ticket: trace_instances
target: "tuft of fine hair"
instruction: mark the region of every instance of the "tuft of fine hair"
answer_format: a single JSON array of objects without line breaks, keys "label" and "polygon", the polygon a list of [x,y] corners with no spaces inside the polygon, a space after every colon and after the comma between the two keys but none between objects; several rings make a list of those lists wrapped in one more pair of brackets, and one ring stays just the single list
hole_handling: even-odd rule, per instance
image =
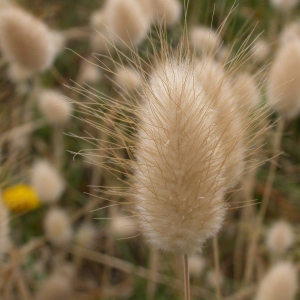
[{"label": "tuft of fine hair", "polygon": [[36,72],[40,72],[45,70],[50,67],[53,62],[55,54],[51,32],[43,22],[21,9],[13,6],[10,6],[0,11],[0,46],[3,56],[10,62],[17,63],[23,67]]},{"label": "tuft of fine hair", "polygon": [[266,240],[266,244],[270,252],[279,255],[277,254],[282,254],[286,252],[294,243],[295,239],[293,229],[291,225],[285,221],[277,221],[270,227],[267,233]]},{"label": "tuft of fine hair", "polygon": [[295,266],[290,262],[279,262],[271,268],[261,281],[258,288],[257,294],[254,300],[295,300],[296,294],[298,287],[297,270]]},{"label": "tuft of fine hair", "polygon": [[270,69],[267,87],[267,96],[270,106],[275,110],[283,117],[287,119],[291,119],[297,116],[300,111],[300,75],[299,71],[300,67],[300,40],[293,40],[289,42],[281,45],[276,55],[273,63]]},{"label": "tuft of fine hair", "polygon": [[46,119],[49,123],[54,125],[58,124],[64,124],[68,122],[71,116],[72,110],[72,105],[70,101],[68,101],[62,93],[56,90],[48,89],[43,89],[37,94],[38,100],[38,105],[40,110]]},{"label": "tuft of fine hair", "polygon": [[150,77],[149,85],[146,89],[142,105],[139,112],[140,120],[137,144],[135,154],[133,196],[137,203],[137,211],[142,230],[148,241],[161,249],[183,253],[192,253],[200,251],[205,241],[218,232],[222,225],[226,210],[224,199],[225,188],[224,169],[226,158],[223,150],[215,112],[208,96],[203,88],[201,82],[197,81],[193,64],[188,61],[179,61],[175,57],[164,60]]},{"label": "tuft of fine hair", "polygon": [[73,295],[73,288],[71,282],[71,278],[69,274],[58,272],[54,272],[49,278],[44,281],[37,292],[35,296],[35,300],[71,300]]},{"label": "tuft of fine hair", "polygon": [[265,62],[269,55],[271,51],[271,48],[269,44],[265,39],[261,38],[259,38],[253,42],[253,44],[250,50],[252,57],[253,60],[259,63],[261,63]]},{"label": "tuft of fine hair", "polygon": [[78,229],[75,236],[75,242],[79,245],[86,248],[91,248],[94,242],[95,242],[96,234],[96,228],[91,224],[87,223],[83,223]]},{"label": "tuft of fine hair", "polygon": [[144,12],[138,1],[134,0],[107,0],[106,4],[104,8],[106,16],[105,19],[105,24],[112,40],[116,46],[126,47],[137,46],[143,42],[146,37],[151,25],[150,19],[148,15]]},{"label": "tuft of fine hair", "polygon": [[110,225],[110,230],[113,235],[118,238],[128,238],[132,237],[137,234],[136,233],[136,224],[135,220],[134,220],[128,216],[119,213],[113,218],[112,219]]},{"label": "tuft of fine hair", "polygon": [[44,160],[40,160],[35,162],[31,170],[30,179],[30,184],[36,192],[41,202],[45,204],[50,204],[55,203],[59,200],[63,193],[65,189],[65,181],[54,167],[50,162]]},{"label": "tuft of fine hair", "polygon": [[270,0],[271,5],[277,10],[279,11],[288,12],[295,8],[298,5],[299,1],[300,0]]},{"label": "tuft of fine hair", "polygon": [[244,72],[240,72],[242,73],[239,73],[234,77],[233,86],[235,90],[236,94],[235,95],[238,101],[240,102],[242,109],[249,110],[255,110],[258,106],[260,102],[260,92],[254,77],[250,75],[251,74]]},{"label": "tuft of fine hair", "polygon": [[195,278],[199,278],[202,274],[206,265],[206,261],[205,260],[202,256],[194,254],[189,257],[189,270],[190,276]]},{"label": "tuft of fine hair", "polygon": [[141,87],[142,81],[140,75],[136,70],[131,67],[121,67],[123,68],[118,68],[115,75],[115,82],[123,91],[132,90],[134,89],[137,90]]},{"label": "tuft of fine hair", "polygon": [[44,226],[45,234],[47,238],[53,245],[61,247],[66,245],[72,240],[73,232],[71,226],[70,218],[65,210],[58,208],[54,207],[50,208],[45,217],[44,222]]},{"label": "tuft of fine hair", "polygon": [[152,0],[150,3],[150,7],[152,14],[152,19],[153,21],[158,23],[159,24],[165,25],[168,27],[172,27],[179,23],[182,13],[182,7],[181,3],[177,0]]},{"label": "tuft of fine hair", "polygon": [[195,50],[201,54],[206,54],[208,53],[215,54],[220,47],[221,47],[222,41],[218,33],[216,32],[212,29],[208,27],[202,26],[199,26],[192,28],[190,32],[190,42],[192,46]]}]

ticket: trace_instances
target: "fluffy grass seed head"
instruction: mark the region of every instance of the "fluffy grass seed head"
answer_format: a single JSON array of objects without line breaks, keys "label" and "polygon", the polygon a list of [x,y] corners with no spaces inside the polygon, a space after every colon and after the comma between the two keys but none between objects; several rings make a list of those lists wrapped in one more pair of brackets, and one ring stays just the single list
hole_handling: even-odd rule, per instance
[{"label": "fluffy grass seed head", "polygon": [[45,204],[49,204],[56,203],[62,195],[65,189],[65,181],[54,167],[48,161],[44,160],[40,160],[35,162],[32,168],[30,176],[30,183],[31,185],[38,195],[41,202]]},{"label": "fluffy grass seed head", "polygon": [[49,241],[56,246],[64,246],[70,242],[72,238],[73,234],[73,231],[72,231],[70,219],[66,211],[62,209],[53,207],[55,208],[50,208],[46,215],[44,220],[44,224],[45,234]]},{"label": "fluffy grass seed head", "polygon": [[260,102],[260,92],[254,77],[252,76],[248,73],[244,72],[241,72],[236,74],[233,81],[233,86],[235,90],[235,95],[237,99],[238,102],[241,103],[241,108],[245,110],[255,110],[258,106]]},{"label": "fluffy grass seed head", "polygon": [[78,76],[78,81],[81,82],[89,84],[94,84],[99,83],[102,78],[102,72],[100,68],[93,64],[87,61],[83,61],[81,65],[80,72]]},{"label": "fluffy grass seed head", "polygon": [[50,89],[45,89],[40,91],[38,95],[38,105],[40,110],[46,119],[50,124],[57,125],[66,124],[70,119],[72,111],[72,103],[67,100],[63,94],[58,91]]},{"label": "fluffy grass seed head", "polygon": [[165,24],[168,27],[172,27],[179,23],[182,13],[182,7],[181,3],[177,0],[152,0],[151,3],[152,13],[152,17],[153,21],[163,25]]},{"label": "fluffy grass seed head", "polygon": [[286,252],[294,243],[295,239],[293,229],[291,225],[285,221],[279,221],[275,223],[269,228],[266,238],[266,243],[268,248],[271,253],[278,254],[282,254]]},{"label": "fluffy grass seed head", "polygon": [[79,245],[86,248],[91,248],[94,242],[95,242],[96,234],[97,234],[96,229],[92,224],[87,223],[83,223],[78,229],[75,236],[75,242]]},{"label": "fluffy grass seed head", "polygon": [[218,33],[216,32],[212,29],[208,27],[202,26],[199,26],[192,28],[190,32],[190,40],[191,44],[198,53],[203,54],[215,54],[217,50],[221,47],[222,41]]},{"label": "fluffy grass seed head", "polygon": [[287,43],[296,39],[300,40],[300,23],[299,21],[295,21],[286,25],[283,29],[280,34],[280,42],[283,43]]},{"label": "fluffy grass seed head", "polygon": [[293,264],[289,262],[279,262],[271,268],[262,280],[259,285],[257,293],[255,300],[294,300],[295,298],[298,287],[297,270]]},{"label": "fluffy grass seed head", "polygon": [[111,232],[115,237],[120,238],[128,238],[132,237],[137,234],[136,233],[136,229],[137,225],[134,219],[131,218],[122,214],[118,214],[111,220],[110,227]]},{"label": "fluffy grass seed head", "polygon": [[72,285],[70,280],[68,277],[55,273],[52,275],[47,279],[43,282],[40,288],[37,292],[35,296],[35,300],[71,300],[72,298]]},{"label": "fluffy grass seed head", "polygon": [[277,10],[279,11],[288,12],[295,8],[298,5],[299,1],[300,0],[270,0],[271,5]]},{"label": "fluffy grass seed head", "polygon": [[0,196],[0,260],[2,257],[7,251],[9,243],[9,216],[8,211],[5,204],[3,203],[1,195]]},{"label": "fluffy grass seed head", "polygon": [[[213,270],[209,270],[206,275],[206,281],[209,286],[214,289],[218,288],[217,287],[217,282],[218,278],[217,277],[217,273],[216,271],[212,269]],[[219,276],[220,284],[222,285],[224,282],[224,277],[222,273],[220,273]]]},{"label": "fluffy grass seed head", "polygon": [[24,184],[17,184],[19,185],[12,186],[5,189],[4,189],[2,197],[3,201],[3,202],[9,211],[16,212],[24,212],[36,209],[40,204],[40,202],[37,194],[35,190],[31,187]]},{"label": "fluffy grass seed head", "polygon": [[115,75],[115,81],[118,87],[125,91],[132,90],[134,89],[137,90],[141,87],[141,82],[142,80],[139,73],[134,69],[131,67],[121,67],[123,68],[118,68]]},{"label": "fluffy grass seed head", "polygon": [[18,64],[16,63],[11,63],[8,67],[7,73],[8,77],[12,82],[17,83],[21,83],[27,80],[33,76],[34,72],[33,72],[29,69],[24,68]]},{"label": "fluffy grass seed head", "polygon": [[270,69],[267,87],[267,96],[270,106],[275,110],[283,117],[287,119],[291,119],[297,116],[300,111],[300,71],[299,73],[300,65],[300,40],[295,40],[281,45],[276,55],[273,63]]},{"label": "fluffy grass seed head", "polygon": [[253,42],[253,44],[250,50],[252,57],[253,60],[259,62],[257,63],[261,63],[265,62],[269,55],[271,51],[271,48],[269,44],[265,39],[261,38],[259,38]]},{"label": "fluffy grass seed head", "polygon": [[198,278],[201,276],[204,270],[206,265],[206,261],[205,260],[202,256],[194,254],[189,257],[189,272],[191,277]]},{"label": "fluffy grass seed head", "polygon": [[183,253],[192,253],[200,251],[205,241],[219,231],[222,225],[226,210],[224,199],[225,188],[224,169],[225,158],[221,143],[220,132],[216,123],[216,115],[208,96],[202,87],[201,82],[197,81],[192,63],[167,57],[151,75],[149,85],[146,89],[142,105],[138,113],[140,120],[137,144],[135,153],[133,197],[136,201],[137,212],[142,230],[148,241],[161,249]]},{"label": "fluffy grass seed head", "polygon": [[124,47],[138,46],[145,39],[148,32],[151,24],[149,16],[144,12],[138,1],[134,0],[107,0],[106,4],[104,8],[106,16],[106,23],[107,29],[113,42],[118,46]]},{"label": "fluffy grass seed head", "polygon": [[40,72],[45,70],[50,67],[54,59],[55,54],[55,50],[51,33],[47,26],[42,22],[22,9],[12,6],[10,6],[0,11],[0,43],[3,56],[10,62],[17,63],[23,67],[36,72]]}]

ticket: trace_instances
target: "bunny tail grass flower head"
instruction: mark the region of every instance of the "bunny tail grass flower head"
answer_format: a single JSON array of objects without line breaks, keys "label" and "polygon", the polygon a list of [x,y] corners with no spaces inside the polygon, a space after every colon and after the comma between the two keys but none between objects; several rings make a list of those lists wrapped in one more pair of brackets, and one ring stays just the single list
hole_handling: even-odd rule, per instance
[{"label": "bunny tail grass flower head", "polygon": [[61,196],[65,189],[65,181],[54,167],[49,161],[44,160],[40,160],[35,162],[32,168],[30,177],[30,181],[31,185],[34,189],[38,195],[42,203],[47,204],[52,204],[57,202]]},{"label": "bunny tail grass flower head", "polygon": [[182,253],[191,253],[200,251],[205,241],[220,230],[226,211],[226,205],[224,201],[225,185],[225,170],[226,154],[223,149],[221,139],[222,129],[218,128],[216,114],[209,99],[200,82],[196,80],[195,71],[191,62],[170,57],[166,57],[152,74],[149,85],[145,91],[144,102],[139,111],[140,119],[138,138],[135,154],[136,158],[134,166],[134,195],[142,231],[150,242],[162,249]]},{"label": "bunny tail grass flower head", "polygon": [[143,11],[138,1],[132,0],[107,0],[104,8],[106,16],[105,17],[107,29],[112,40],[118,46],[125,47],[136,46],[140,44],[146,37],[148,31],[150,27],[150,19],[148,15]]},{"label": "bunny tail grass flower head", "polygon": [[300,75],[299,71],[300,67],[300,40],[296,39],[281,45],[276,55],[270,70],[267,91],[268,100],[273,109],[277,111],[284,119],[291,119],[297,116],[300,111]]},{"label": "bunny tail grass flower head", "polygon": [[298,287],[297,270],[293,264],[289,262],[280,262],[274,265],[260,282],[255,300],[295,300],[296,295]]},{"label": "bunny tail grass flower head", "polygon": [[3,56],[10,62],[17,63],[24,68],[28,69],[35,72],[40,72],[45,70],[50,67],[54,59],[56,53],[53,43],[53,37],[50,30],[48,28],[44,23],[20,8],[9,6],[0,11],[0,46]]}]

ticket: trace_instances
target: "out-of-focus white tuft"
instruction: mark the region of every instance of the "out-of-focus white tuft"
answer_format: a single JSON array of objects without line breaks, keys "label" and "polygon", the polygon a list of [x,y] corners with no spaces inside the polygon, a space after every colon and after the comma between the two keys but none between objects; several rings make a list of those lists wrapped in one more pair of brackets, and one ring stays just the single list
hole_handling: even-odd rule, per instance
[{"label": "out-of-focus white tuft", "polygon": [[[207,272],[206,277],[206,281],[207,283],[210,287],[215,289],[217,286],[217,281],[218,279],[217,274],[215,270],[211,270]],[[220,285],[222,285],[224,281],[224,277],[222,273],[219,274]]]},{"label": "out-of-focus white tuft", "polygon": [[190,32],[190,41],[195,50],[201,54],[215,54],[216,52],[220,47],[222,43],[222,41],[218,33],[216,32],[212,29],[208,27],[202,26],[199,26],[192,28]]},{"label": "out-of-focus white tuft", "polygon": [[271,268],[262,280],[259,285],[257,293],[255,300],[295,300],[296,294],[298,288],[297,269],[292,263],[288,262],[279,262]]},{"label": "out-of-focus white tuft", "polygon": [[78,82],[82,82],[86,83],[93,84],[99,83],[102,78],[102,72],[100,68],[93,64],[87,61],[83,61],[81,65],[80,72],[78,76]]},{"label": "out-of-focus white tuft", "polygon": [[83,223],[78,229],[76,233],[75,240],[76,243],[81,246],[87,248],[91,248],[94,242],[95,242],[96,234],[96,228],[91,224],[87,223]]},{"label": "out-of-focus white tuft", "polygon": [[15,83],[21,83],[27,80],[33,76],[34,72],[33,72],[29,69],[27,69],[23,67],[16,63],[11,63],[8,67],[7,75],[10,80]]},{"label": "out-of-focus white tuft", "polygon": [[121,67],[123,68],[118,68],[115,75],[115,82],[123,91],[136,89],[137,90],[141,87],[141,83],[142,83],[140,75],[137,71],[130,67]]},{"label": "out-of-focus white tuft", "polygon": [[239,73],[234,77],[233,84],[235,91],[235,93],[239,107],[244,110],[253,110],[258,107],[260,100],[260,92],[255,81],[254,77],[249,74],[245,72],[240,72],[242,73]]},{"label": "out-of-focus white tuft", "polygon": [[116,217],[112,218],[110,225],[110,229],[112,233],[112,234],[118,238],[128,238],[132,237],[137,234],[136,233],[136,227],[137,225],[135,221],[131,218],[122,214],[118,214]]},{"label": "out-of-focus white tuft", "polygon": [[66,43],[66,39],[63,33],[62,33],[58,31],[50,31],[52,41],[54,49],[55,56],[63,51]]},{"label": "out-of-focus white tuft", "polygon": [[271,51],[271,48],[268,42],[265,40],[261,38],[255,40],[250,50],[251,50],[252,59],[255,61],[259,62],[257,63],[261,63],[265,62],[269,55]]},{"label": "out-of-focus white tuft", "polygon": [[298,5],[299,1],[300,0],[270,0],[271,5],[276,9],[279,11],[287,12],[290,11]]},{"label": "out-of-focus white tuft", "polygon": [[42,89],[37,96],[38,98],[38,105],[40,110],[48,122],[54,125],[58,124],[63,124],[67,123],[70,119],[72,111],[72,105],[65,97],[61,92],[55,90],[49,89]]},{"label": "out-of-focus white tuft", "polygon": [[202,274],[206,265],[205,259],[202,256],[198,255],[191,255],[189,258],[189,272],[191,277],[199,278]]},{"label": "out-of-focus white tuft", "polygon": [[73,299],[72,296],[73,295],[72,288],[72,277],[71,275],[65,272],[61,273],[60,271],[56,271],[47,279],[43,282],[40,288],[37,292],[35,296],[35,300],[69,300]]},{"label": "out-of-focus white tuft", "polygon": [[282,254],[288,250],[294,243],[295,238],[294,235],[293,229],[291,225],[285,221],[279,221],[275,223],[269,228],[266,238],[266,243],[268,248],[271,253],[278,254]]},{"label": "out-of-focus white tuft", "polygon": [[274,59],[274,61],[270,69],[267,87],[267,96],[269,104],[283,117],[287,119],[291,119],[297,116],[300,111],[300,71],[299,73],[300,65],[300,40],[295,40],[282,44],[281,45]]},{"label": "out-of-focus white tuft", "polygon": [[291,23],[290,23],[285,26],[280,34],[280,42],[283,43],[287,43],[296,39],[299,40],[300,40],[300,22],[293,22]]},{"label": "out-of-focus white tuft", "polygon": [[118,46],[124,47],[138,46],[146,37],[151,25],[151,21],[148,15],[144,11],[140,5],[137,0],[107,0],[106,4],[104,8],[105,12],[105,24],[113,42]]},{"label": "out-of-focus white tuft", "polygon": [[[182,11],[182,7],[181,3],[177,0],[153,0],[150,2],[152,13],[152,21],[157,22],[163,26],[165,25],[168,27],[172,27],[177,24],[179,23],[181,17]],[[144,2],[146,1],[141,1]]]},{"label": "out-of-focus white tuft", "polygon": [[56,53],[51,32],[44,23],[23,10],[14,6],[10,6],[0,11],[0,46],[4,57],[10,62],[17,63],[23,67],[31,70],[37,72],[43,71],[50,67],[53,62]]},{"label": "out-of-focus white tuft", "polygon": [[0,194],[0,262],[2,259],[4,254],[7,252],[9,243],[9,215],[7,209],[2,200],[1,193]]},{"label": "out-of-focus white tuft", "polygon": [[73,234],[69,217],[66,211],[62,209],[58,208],[50,208],[47,213],[45,217],[44,224],[45,234],[47,238],[50,242],[56,246],[62,247],[66,245],[71,241]]},{"label": "out-of-focus white tuft", "polygon": [[42,203],[49,204],[56,203],[62,195],[64,191],[65,187],[65,181],[58,172],[49,162],[44,160],[40,160],[35,163],[32,168],[30,176],[30,183],[31,185],[37,193],[39,198]]}]

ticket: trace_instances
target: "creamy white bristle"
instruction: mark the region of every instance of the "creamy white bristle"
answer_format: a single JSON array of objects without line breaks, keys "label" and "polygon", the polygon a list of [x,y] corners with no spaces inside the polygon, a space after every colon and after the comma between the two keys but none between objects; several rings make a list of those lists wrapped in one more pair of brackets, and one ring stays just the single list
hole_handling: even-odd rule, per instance
[{"label": "creamy white bristle", "polygon": [[270,69],[267,87],[267,95],[268,101],[272,108],[278,112],[283,117],[287,119],[291,119],[297,116],[300,111],[300,71],[299,73],[300,65],[300,40],[294,40],[281,45],[276,55],[273,63]]},{"label": "creamy white bristle", "polygon": [[39,198],[42,203],[49,204],[57,202],[60,198],[65,189],[65,182],[62,177],[54,167],[54,166],[47,161],[41,160],[35,163],[32,168],[30,176],[30,183],[37,193]]},{"label": "creamy white bristle", "polygon": [[282,254],[286,252],[294,243],[295,239],[293,229],[291,225],[285,221],[278,221],[271,226],[267,232],[266,241],[267,246],[270,252],[276,254]]},{"label": "creamy white bristle", "polygon": [[45,234],[47,238],[50,242],[56,246],[64,246],[70,242],[72,238],[73,232],[71,226],[70,219],[66,211],[62,209],[58,208],[50,208],[47,213],[44,220],[44,226]]},{"label": "creamy white bristle", "polygon": [[4,57],[10,62],[17,63],[23,67],[38,72],[43,71],[51,66],[55,56],[55,50],[51,33],[47,26],[42,22],[28,13],[19,8],[12,6],[10,6],[0,11],[0,46]]},{"label": "creamy white bristle", "polygon": [[281,262],[273,266],[265,276],[260,283],[258,289],[257,294],[254,300],[295,300],[296,294],[298,288],[297,269],[292,263],[288,262]]},{"label": "creamy white bristle", "polygon": [[48,89],[43,89],[37,94],[38,100],[38,105],[40,110],[48,122],[55,125],[58,124],[63,124],[67,123],[70,119],[72,111],[72,105],[70,101],[68,101],[62,93],[56,90]]},{"label": "creamy white bristle", "polygon": [[222,41],[220,37],[217,32],[216,32],[212,29],[208,27],[202,26],[199,26],[192,28],[190,32],[190,42],[194,49],[201,54],[205,53],[209,53],[214,54],[220,47],[222,43]]}]

